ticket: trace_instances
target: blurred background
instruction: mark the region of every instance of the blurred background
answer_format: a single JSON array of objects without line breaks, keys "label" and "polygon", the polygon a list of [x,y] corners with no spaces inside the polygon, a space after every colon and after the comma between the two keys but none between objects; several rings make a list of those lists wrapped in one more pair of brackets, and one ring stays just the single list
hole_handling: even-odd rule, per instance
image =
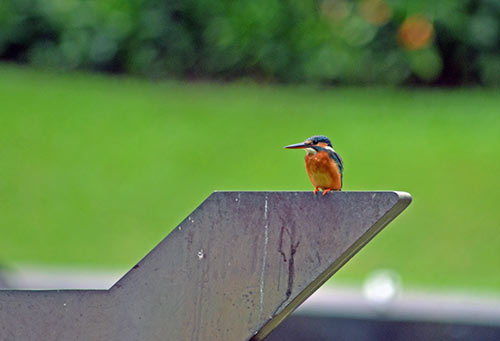
[{"label": "blurred background", "polygon": [[[62,274],[86,271],[80,282],[115,272],[112,283],[151,249],[214,190],[313,190],[303,167],[303,153],[281,149],[284,145],[300,142],[312,135],[326,134],[345,161],[344,190],[402,190],[413,194],[413,205],[353,259],[327,284],[331,287],[359,291],[360,300],[391,301],[401,292],[454,293],[471,298],[500,298],[500,212],[498,202],[500,188],[500,2],[496,0],[405,1],[401,0],[128,0],[4,0],[0,2],[0,257],[4,286],[41,286],[47,269]],[[465,338],[469,333],[451,328],[447,338]]]}]

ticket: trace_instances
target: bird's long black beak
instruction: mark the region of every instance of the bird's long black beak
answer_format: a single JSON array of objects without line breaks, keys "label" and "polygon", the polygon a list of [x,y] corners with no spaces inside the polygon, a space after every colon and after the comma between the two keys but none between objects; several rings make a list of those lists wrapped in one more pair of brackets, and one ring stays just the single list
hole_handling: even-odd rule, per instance
[{"label": "bird's long black beak", "polygon": [[290,149],[303,149],[309,147],[309,145],[303,142],[301,143],[299,143],[286,146],[283,148]]}]

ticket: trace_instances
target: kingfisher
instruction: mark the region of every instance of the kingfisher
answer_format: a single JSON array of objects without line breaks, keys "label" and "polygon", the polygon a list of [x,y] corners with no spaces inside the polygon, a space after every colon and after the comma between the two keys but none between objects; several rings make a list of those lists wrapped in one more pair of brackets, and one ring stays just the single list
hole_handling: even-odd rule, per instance
[{"label": "kingfisher", "polygon": [[305,167],[311,182],[315,188],[314,193],[315,194],[322,188],[324,197],[329,191],[340,191],[343,184],[343,162],[340,156],[333,148],[330,139],[325,136],[320,135],[310,137],[303,142],[286,146],[283,148],[292,149],[305,149],[306,153],[305,160]]}]

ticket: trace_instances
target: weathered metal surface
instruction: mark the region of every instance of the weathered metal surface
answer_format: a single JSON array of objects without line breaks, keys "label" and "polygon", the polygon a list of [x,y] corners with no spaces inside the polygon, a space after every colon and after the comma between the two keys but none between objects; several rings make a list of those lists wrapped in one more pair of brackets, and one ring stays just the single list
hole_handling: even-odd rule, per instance
[{"label": "weathered metal surface", "polygon": [[18,291],[12,290],[0,291],[0,340],[261,340],[409,204],[412,198],[407,194],[399,192],[332,192],[324,197],[307,192],[216,192],[211,195],[187,218],[143,259],[109,290]]}]

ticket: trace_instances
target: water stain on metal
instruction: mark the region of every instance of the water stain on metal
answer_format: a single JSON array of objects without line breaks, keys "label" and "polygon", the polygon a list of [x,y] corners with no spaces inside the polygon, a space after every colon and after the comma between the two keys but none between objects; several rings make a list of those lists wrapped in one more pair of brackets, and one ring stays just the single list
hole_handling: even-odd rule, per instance
[{"label": "water stain on metal", "polygon": [[[279,238],[279,242],[278,253],[282,256],[283,262],[288,263],[288,271],[287,288],[285,292],[285,297],[281,304],[277,307],[273,315],[287,302],[290,297],[292,293],[293,286],[295,273],[295,255],[300,244],[300,241],[295,241],[295,226],[289,229],[282,224],[280,231]],[[286,234],[289,238],[289,253],[288,258],[283,248],[284,238]]]},{"label": "water stain on metal", "polygon": [[266,194],[265,198],[264,209],[264,242],[262,262],[261,266],[260,285],[260,316],[263,312],[264,302],[264,296],[265,276],[265,272],[268,250],[268,243],[269,239],[268,235],[269,233],[268,228],[269,230],[268,223],[268,198]]}]

